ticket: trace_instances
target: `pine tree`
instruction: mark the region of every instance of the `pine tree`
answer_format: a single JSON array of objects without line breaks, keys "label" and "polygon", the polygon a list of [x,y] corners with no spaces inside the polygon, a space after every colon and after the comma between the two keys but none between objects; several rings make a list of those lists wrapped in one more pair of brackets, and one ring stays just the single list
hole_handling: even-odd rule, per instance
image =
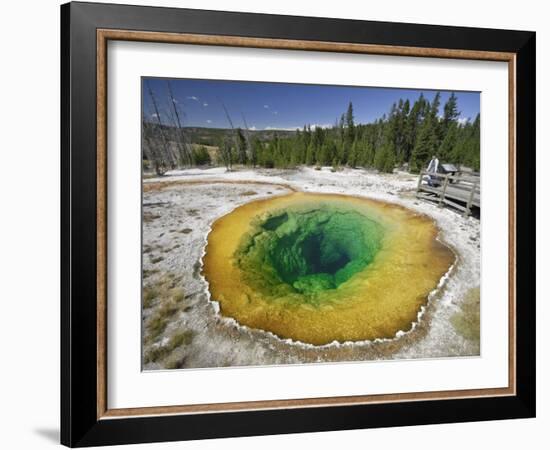
[{"label": "pine tree", "polygon": [[438,155],[441,161],[451,160],[452,155],[455,147],[457,143],[458,131],[458,127],[456,122],[450,122],[447,127],[447,131],[445,136],[439,148]]},{"label": "pine tree", "polygon": [[343,112],[342,115],[341,114],[340,119],[337,125],[338,132],[339,134],[339,138],[340,142],[343,142],[345,138],[345,115]]},{"label": "pine tree", "polygon": [[408,116],[410,112],[410,103],[408,99],[404,101],[400,98],[398,105],[398,111],[395,126],[396,137],[395,142],[395,148],[396,160],[400,163],[407,161],[408,163],[408,156],[406,155],[407,149],[407,134]]},{"label": "pine tree", "polygon": [[441,104],[440,98],[441,96],[440,92],[437,92],[430,106],[429,113],[429,117],[431,120],[435,135],[435,147],[438,148],[443,138],[442,133],[442,124],[440,123],[439,112],[440,102]]},{"label": "pine tree", "polygon": [[411,156],[410,170],[414,173],[422,170],[431,157],[435,152],[437,143],[437,138],[435,128],[433,123],[433,119],[429,114],[422,124],[420,128],[417,140]]},{"label": "pine tree", "polygon": [[419,127],[424,117],[425,101],[423,94],[421,93],[419,97],[415,102],[408,116],[405,128],[405,140],[404,161],[410,162],[413,150],[415,145]]},{"label": "pine tree", "polygon": [[443,119],[442,123],[446,130],[451,124],[457,120],[460,115],[457,106],[457,98],[453,92],[447,101],[444,106],[444,110]]},{"label": "pine tree", "polygon": [[345,123],[346,129],[345,140],[350,147],[355,137],[355,127],[353,110],[353,106],[350,100],[348,107],[345,117]]},{"label": "pine tree", "polygon": [[308,167],[309,166],[313,165],[316,161],[316,156],[314,146],[312,142],[310,142],[306,150],[306,156],[305,163]]},{"label": "pine tree", "polygon": [[385,160],[384,162],[383,171],[387,173],[393,173],[393,172],[395,165],[395,156],[393,152],[388,150],[386,154]]},{"label": "pine tree", "polygon": [[358,162],[358,149],[359,145],[358,143],[358,139],[356,138],[353,142],[348,159],[348,163],[349,167],[354,168],[355,168]]},{"label": "pine tree", "polygon": [[371,143],[366,141],[364,155],[362,163],[364,167],[372,167],[374,164],[374,158],[375,154],[374,149]]},{"label": "pine tree", "polygon": [[251,152],[250,161],[253,167],[257,167],[255,166],[259,164],[259,159],[261,151],[263,146],[260,140],[256,138],[255,137],[252,141],[251,148]]},{"label": "pine tree", "polygon": [[[345,113],[341,115],[332,128],[328,129],[317,127],[313,130],[307,125],[291,134],[264,133],[251,138],[240,130],[232,128],[233,133],[220,146],[220,155],[229,168],[233,162],[256,164],[265,167],[293,167],[303,164],[310,166],[316,164],[337,167],[343,164],[350,166],[375,167],[381,172],[392,172],[397,164],[409,161],[410,171],[419,171],[424,168],[432,155],[437,154],[440,159],[467,165],[478,171],[480,162],[479,152],[480,120],[478,115],[473,123],[459,124],[458,99],[453,93],[443,107],[443,115],[439,116],[440,94],[436,93],[432,102],[428,102],[421,93],[413,104],[407,99],[399,99],[386,114],[369,124],[356,124],[351,101]],[[158,142],[143,146],[149,159],[153,159],[153,150],[159,147]],[[170,141],[173,133],[169,130],[156,130],[164,133]],[[197,150],[197,163],[201,162],[204,155],[201,149],[202,157]]]},{"label": "pine tree", "polygon": [[383,146],[376,151],[374,158],[374,166],[378,171],[382,172],[385,168],[388,151],[387,147]]}]

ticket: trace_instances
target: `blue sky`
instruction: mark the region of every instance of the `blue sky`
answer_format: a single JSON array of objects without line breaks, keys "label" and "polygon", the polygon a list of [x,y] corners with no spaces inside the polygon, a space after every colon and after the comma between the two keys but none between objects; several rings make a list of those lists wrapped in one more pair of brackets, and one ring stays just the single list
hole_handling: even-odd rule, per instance
[{"label": "blue sky", "polygon": [[[305,123],[314,126],[331,126],[347,109],[349,101],[353,103],[355,123],[369,123],[389,112],[392,104],[400,99],[409,99],[413,103],[422,92],[426,98],[431,101],[437,91],[407,89],[356,87],[239,81],[201,80],[191,79],[171,79],[170,83],[185,126],[194,126],[218,128],[230,128],[223,109],[223,101],[236,127],[243,127],[243,114],[250,129],[291,129],[302,128]],[[144,116],[150,120],[155,118],[147,85],[151,87],[158,103],[162,122],[169,124],[167,79],[144,78],[142,95]],[[474,119],[480,109],[480,96],[478,92],[455,92],[462,120]],[[441,113],[444,104],[451,94],[451,91],[441,91]]]}]

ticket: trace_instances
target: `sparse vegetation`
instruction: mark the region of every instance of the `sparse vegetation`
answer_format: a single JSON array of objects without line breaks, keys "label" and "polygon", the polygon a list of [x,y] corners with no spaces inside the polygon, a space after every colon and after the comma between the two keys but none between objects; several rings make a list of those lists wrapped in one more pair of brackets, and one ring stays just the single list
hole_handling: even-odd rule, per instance
[{"label": "sparse vegetation", "polygon": [[144,223],[149,223],[161,217],[159,214],[154,214],[150,212],[146,211],[144,212],[143,213],[143,217],[142,219]]},{"label": "sparse vegetation", "polygon": [[[212,162],[211,151],[216,153],[215,162],[231,171],[234,164],[268,168],[288,168],[304,165],[316,167],[331,166],[336,170],[341,166],[374,168],[381,172],[391,173],[397,165],[407,164],[411,171],[417,172],[426,166],[432,155],[437,154],[442,161],[471,167],[479,171],[480,157],[480,118],[479,114],[471,121],[461,121],[456,97],[453,93],[442,106],[441,97],[438,92],[431,102],[421,94],[415,101],[400,99],[392,105],[387,114],[369,123],[356,123],[352,102],[332,127],[315,127],[305,124],[302,129],[289,130],[254,131],[249,129],[243,116],[244,129],[235,126],[227,108],[222,104],[229,125],[228,129],[211,129],[183,128],[181,123],[170,119],[174,114],[165,118],[165,124],[158,119],[158,111],[154,113],[155,119],[143,122],[145,148],[151,154],[152,143],[156,142],[155,151],[166,155],[146,155],[158,173],[180,162],[183,166],[194,165],[202,166]],[[191,161],[181,162],[177,152],[191,152]],[[210,151],[204,146],[205,136],[210,146]],[[169,98],[170,108],[174,108],[173,98]],[[151,105],[156,109],[155,102],[152,96]]]},{"label": "sparse vegetation", "polygon": [[479,348],[480,334],[480,290],[478,286],[469,290],[461,305],[461,310],[453,315],[451,318],[451,322],[456,331],[465,338],[474,342],[475,342]]},{"label": "sparse vegetation", "polygon": [[182,288],[174,288],[172,292],[172,297],[174,301],[179,303],[180,302],[184,300],[185,296],[185,294]]},{"label": "sparse vegetation", "polygon": [[168,361],[164,366],[168,369],[180,369],[184,367],[186,359],[187,358],[183,357],[182,358],[178,358],[173,360]]},{"label": "sparse vegetation", "polygon": [[173,349],[182,345],[186,345],[190,344],[193,338],[193,332],[192,332],[188,330],[175,334],[171,339],[169,345],[171,349]]},{"label": "sparse vegetation", "polygon": [[[172,336],[166,345],[161,345],[153,346],[144,356],[144,363],[156,362],[168,356],[176,349],[184,345],[190,344],[194,335],[192,331],[186,330],[175,334]],[[168,367],[177,361],[171,361],[166,364],[166,368],[178,368],[176,367]],[[182,359],[179,357],[178,361]]]},{"label": "sparse vegetation", "polygon": [[171,299],[163,302],[157,309],[149,320],[147,325],[147,329],[148,333],[150,339],[156,339],[165,329],[167,325],[169,320],[179,309],[176,303]]},{"label": "sparse vegetation", "polygon": [[159,270],[157,269],[143,269],[143,278],[147,278],[155,274],[159,273]]},{"label": "sparse vegetation", "polygon": [[206,147],[201,145],[198,149],[193,152],[195,164],[200,166],[203,165],[208,165],[212,162],[211,161],[210,155],[207,150]]},{"label": "sparse vegetation", "polygon": [[150,319],[147,326],[148,336],[149,340],[154,340],[163,332],[167,325],[167,321],[165,317],[161,314],[157,313]]},{"label": "sparse vegetation", "polygon": [[146,310],[147,309],[151,307],[153,302],[158,296],[158,292],[156,288],[154,287],[144,287],[143,290],[143,306]]},{"label": "sparse vegetation", "polygon": [[147,320],[145,328],[146,332],[146,340],[153,341],[161,335],[165,330],[167,325],[172,317],[179,311],[183,311],[188,305],[184,303],[185,293],[183,287],[179,286],[180,278],[171,273],[160,277],[154,283],[143,286],[143,305],[144,309],[154,309]]}]

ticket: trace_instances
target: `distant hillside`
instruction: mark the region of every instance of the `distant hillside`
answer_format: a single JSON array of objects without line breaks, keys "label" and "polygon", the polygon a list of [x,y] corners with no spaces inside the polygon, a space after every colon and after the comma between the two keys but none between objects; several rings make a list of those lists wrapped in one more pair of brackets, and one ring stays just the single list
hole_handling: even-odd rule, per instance
[{"label": "distant hillside", "polygon": [[[401,99],[392,105],[389,114],[369,123],[355,123],[352,102],[332,128],[307,128],[302,132],[283,130],[270,130],[250,131],[250,140],[245,130],[235,133],[230,129],[220,129],[201,127],[187,127],[183,137],[174,127],[156,125],[149,122],[144,123],[144,156],[154,161],[155,169],[160,175],[169,167],[198,164],[197,161],[214,160],[216,164],[223,164],[229,169],[235,164],[257,166],[268,168],[287,168],[301,165],[314,166],[327,166],[372,167],[382,172],[393,173],[394,167],[406,164],[411,172],[416,173],[427,167],[434,154],[440,161],[473,168],[477,172],[480,167],[480,113],[472,120],[463,120],[457,106],[457,98],[453,92],[441,109],[441,97],[439,91],[430,102],[421,94],[414,103]],[[193,154],[187,146],[181,145],[181,141],[198,147]],[[205,151],[201,146],[212,147]]]},{"label": "distant hillside", "polygon": [[[187,138],[191,143],[212,146],[218,146],[223,137],[231,135],[234,131],[230,129],[201,127],[184,127]],[[262,141],[271,141],[276,134],[280,138],[288,138],[294,136],[297,132],[286,130],[249,130],[250,136],[255,137]],[[167,126],[163,126],[168,136],[174,136],[176,128]]]}]

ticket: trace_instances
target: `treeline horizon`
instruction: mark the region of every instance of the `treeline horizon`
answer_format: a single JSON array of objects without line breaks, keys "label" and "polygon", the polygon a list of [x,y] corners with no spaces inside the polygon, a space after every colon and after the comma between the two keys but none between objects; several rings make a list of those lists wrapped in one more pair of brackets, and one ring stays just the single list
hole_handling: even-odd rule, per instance
[{"label": "treeline horizon", "polygon": [[461,123],[455,93],[451,94],[440,115],[440,92],[430,102],[421,94],[414,103],[401,99],[392,105],[388,114],[368,124],[355,123],[352,102],[331,128],[312,127],[307,124],[293,133],[273,131],[266,135],[265,130],[249,130],[243,114],[244,127],[235,127],[227,109],[223,105],[230,128],[218,130],[207,143],[217,148],[214,159],[201,142],[191,142],[187,127],[182,126],[181,115],[168,83],[169,101],[173,109],[168,117],[172,126],[166,126],[162,121],[154,94],[149,90],[157,122],[143,120],[143,145],[144,155],[157,174],[162,175],[166,170],[184,167],[205,165],[214,162],[231,170],[234,165],[267,168],[291,168],[301,166],[364,167],[390,173],[397,167],[407,165],[409,171],[416,173],[425,168],[433,155],[437,156],[441,162],[467,166],[479,172],[480,161],[480,118],[479,113],[472,122]]}]

